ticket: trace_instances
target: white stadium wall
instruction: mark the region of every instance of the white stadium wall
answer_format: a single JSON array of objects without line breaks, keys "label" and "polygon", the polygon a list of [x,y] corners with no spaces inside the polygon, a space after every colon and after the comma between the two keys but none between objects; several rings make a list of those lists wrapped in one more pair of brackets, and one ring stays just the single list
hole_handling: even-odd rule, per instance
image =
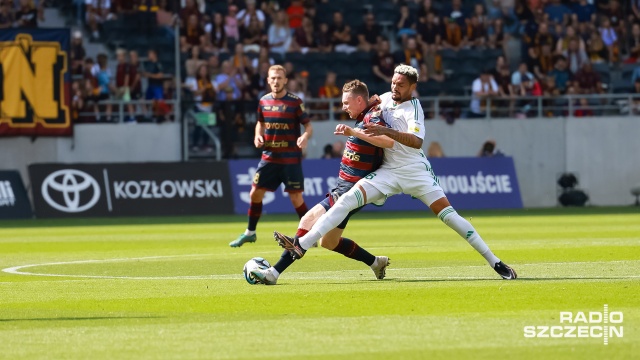
[{"label": "white stadium wall", "polygon": [[27,166],[34,163],[61,163],[134,162],[181,161],[181,131],[180,124],[168,123],[159,125],[153,124],[79,124],[74,127],[74,136],[70,138],[39,137],[33,141],[26,137],[8,137],[0,139],[0,169],[14,169],[19,170],[24,180],[28,183]]},{"label": "white stadium wall", "polygon": [[[494,139],[502,152],[514,158],[523,201],[525,207],[546,207],[557,206],[557,178],[562,172],[571,171],[578,175],[581,187],[589,194],[591,205],[629,205],[634,201],[629,189],[640,181],[640,118],[624,117],[605,118],[460,120],[451,126],[442,121],[426,121],[427,137],[424,145],[425,153],[430,141],[439,141],[447,157],[467,157],[476,155],[485,140]],[[180,161],[181,157],[180,124],[160,124],[92,124],[76,125],[74,138],[38,138],[33,142],[28,138],[1,138],[0,143],[0,169],[18,169],[28,183],[26,168],[31,163],[59,162],[66,163],[127,162]],[[345,139],[332,134],[337,122],[322,121],[314,123],[314,135],[308,151],[308,158],[320,158],[325,144]]]},{"label": "white stadium wall", "polygon": [[[562,172],[571,171],[578,175],[581,187],[589,194],[591,205],[629,205],[634,201],[629,191],[633,185],[640,182],[640,118],[624,117],[611,118],[523,119],[461,120],[450,126],[443,121],[426,121],[426,138],[424,145],[425,153],[430,141],[438,141],[447,157],[463,157],[476,156],[485,140],[494,139],[502,152],[514,158],[524,207],[549,207],[558,205],[556,180]],[[338,138],[332,134],[337,122],[315,122],[313,145],[308,154],[309,159],[321,157],[324,144],[335,142]]]}]

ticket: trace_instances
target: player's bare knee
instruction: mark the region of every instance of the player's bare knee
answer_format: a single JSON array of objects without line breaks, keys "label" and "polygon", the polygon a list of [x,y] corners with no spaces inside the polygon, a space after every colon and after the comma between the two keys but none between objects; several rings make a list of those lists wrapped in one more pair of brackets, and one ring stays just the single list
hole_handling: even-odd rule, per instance
[{"label": "player's bare knee", "polygon": [[250,191],[250,197],[251,201],[256,203],[261,202],[262,202],[265,192],[265,190],[254,187],[252,187]]}]

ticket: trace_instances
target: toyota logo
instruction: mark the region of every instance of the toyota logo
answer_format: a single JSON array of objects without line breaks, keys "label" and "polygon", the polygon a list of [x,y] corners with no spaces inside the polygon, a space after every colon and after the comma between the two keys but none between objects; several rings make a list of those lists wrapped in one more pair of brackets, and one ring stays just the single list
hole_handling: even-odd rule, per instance
[{"label": "toyota logo", "polygon": [[[60,211],[70,213],[75,213],[82,212],[89,209],[95,205],[100,197],[100,188],[96,180],[88,174],[82,171],[71,169],[65,169],[53,172],[44,180],[41,190],[43,198],[52,207]],[[50,191],[56,191],[62,195],[62,204],[51,197]],[[86,203],[81,203],[82,198]],[[90,196],[89,201],[85,200]],[[56,199],[61,199],[57,195]]]}]

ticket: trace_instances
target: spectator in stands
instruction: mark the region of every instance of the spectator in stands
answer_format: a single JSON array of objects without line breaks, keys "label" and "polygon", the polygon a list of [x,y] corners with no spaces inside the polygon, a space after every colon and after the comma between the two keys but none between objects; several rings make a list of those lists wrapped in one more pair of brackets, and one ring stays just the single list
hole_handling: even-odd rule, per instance
[{"label": "spectator in stands", "polygon": [[141,67],[137,51],[131,50],[129,53],[129,68],[130,74],[129,73],[130,84],[130,95],[132,100],[140,100],[143,98],[142,93],[141,79],[140,68]]},{"label": "spectator in stands", "polygon": [[399,63],[410,65],[415,68],[418,69],[420,78],[419,77],[419,81],[426,81],[428,78],[428,73],[426,65],[424,61],[423,52],[418,47],[417,41],[415,37],[411,37],[407,39],[406,46],[402,52],[398,54],[399,56],[396,62]]},{"label": "spectator in stands", "polygon": [[[198,68],[195,76],[188,77],[185,81],[185,86],[193,95],[195,102],[193,109],[195,112],[202,113],[209,113],[213,112],[215,103],[217,90],[216,85],[211,79],[211,76],[208,72],[208,68],[205,64],[201,64]],[[208,138],[200,126],[195,126],[192,136],[192,141],[193,151],[198,151],[201,146],[208,147]]]},{"label": "spectator in stands", "polygon": [[[322,99],[339,99],[342,93],[340,88],[336,84],[336,73],[330,71],[327,72],[324,84],[319,88],[318,93],[318,97]],[[341,102],[337,100],[334,104],[333,110],[334,114],[341,114]],[[330,108],[325,104],[321,104],[317,108],[327,110]],[[329,118],[328,113],[325,118]]]},{"label": "spectator in stands", "polygon": [[241,10],[237,13],[236,18],[240,27],[248,27],[252,18],[256,18],[259,22],[261,28],[264,29],[265,23],[266,18],[264,12],[256,7],[256,0],[246,0],[246,8]]},{"label": "spectator in stands", "polygon": [[[496,49],[504,49],[506,45],[509,38],[509,35],[505,33],[504,21],[500,18],[494,21],[492,25],[488,29],[487,33],[488,35],[488,44],[489,48]],[[503,50],[505,53],[507,52]]]},{"label": "spectator in stands", "polygon": [[572,78],[571,74],[567,68],[567,60],[563,56],[559,56],[555,62],[554,68],[549,74],[549,76],[554,77],[556,86],[560,92],[564,94],[571,85]]},{"label": "spectator in stands", "polygon": [[564,36],[558,38],[555,50],[557,54],[561,54],[567,50],[568,50],[570,41],[575,39],[578,43],[580,50],[585,51],[586,49],[586,43],[581,37],[577,35],[575,28],[572,26],[567,26],[565,30]]},{"label": "spectator in stands", "polygon": [[486,47],[487,37],[487,31],[484,25],[478,16],[472,16],[468,21],[466,27],[466,32],[465,36],[467,44],[471,47],[476,48],[482,49]]},{"label": "spectator in stands", "polygon": [[377,51],[378,45],[382,39],[381,29],[379,25],[376,23],[375,18],[373,13],[369,12],[364,17],[364,23],[359,30],[357,34],[358,44],[358,50],[367,52],[371,51]]},{"label": "spectator in stands", "polygon": [[[626,35],[626,28],[624,19],[625,15],[624,10],[622,9],[618,0],[610,0],[608,4],[609,6],[605,5],[604,17],[609,19],[611,27],[614,29],[617,34],[622,36],[623,39]],[[602,1],[598,4],[603,4],[604,2]]]},{"label": "spectator in stands", "polygon": [[538,53],[541,53],[543,51],[541,49],[543,45],[547,44],[550,46],[554,46],[556,42],[553,36],[549,31],[548,24],[543,22],[539,24],[539,29],[537,33],[533,38],[532,45],[537,48]]},{"label": "spectator in stands", "polygon": [[187,23],[181,31],[180,42],[180,48],[181,52],[186,54],[191,52],[194,47],[200,46],[202,40],[201,39],[205,34],[204,30],[200,25],[197,15],[193,14],[189,16]]},{"label": "spectator in stands", "polygon": [[497,61],[496,68],[492,71],[492,75],[498,87],[499,94],[498,98],[494,101],[496,108],[495,115],[496,117],[505,116],[513,116],[513,112],[515,103],[513,99],[515,96],[514,88],[511,84],[511,76],[509,67],[504,56],[500,56]]},{"label": "spectator in stands", "polygon": [[268,71],[269,67],[274,64],[267,61],[261,61],[258,66],[258,70],[251,76],[251,82],[249,86],[249,92],[254,100],[258,100],[268,92],[268,85],[267,81]]},{"label": "spectator in stands", "polygon": [[152,49],[148,51],[148,60],[145,64],[143,76],[148,78],[148,84],[146,92],[146,99],[156,102],[164,99],[164,80],[166,76],[163,72],[162,64],[159,62],[156,50]]},{"label": "spectator in stands", "polygon": [[[398,16],[398,20],[396,25],[398,30],[397,35],[401,40],[401,44],[405,44],[408,37],[412,37],[416,36],[417,32],[417,26],[418,20],[415,12],[410,12],[407,3],[401,3],[400,7],[400,11]],[[376,24],[372,13],[370,13],[371,19],[370,21],[372,26]],[[367,18],[365,21],[365,26],[367,23]]]},{"label": "spectator in stands", "polygon": [[231,4],[228,8],[228,12],[224,19],[224,25],[225,35],[228,47],[230,48],[235,45],[235,43],[239,41],[240,37],[239,30],[239,22],[236,17],[237,16],[238,6]]},{"label": "spectator in stands", "polygon": [[324,148],[323,149],[323,154],[321,158],[322,159],[330,159],[334,158],[333,153],[333,148],[332,144],[326,144]]},{"label": "spectator in stands", "polygon": [[574,116],[577,117],[582,117],[593,116],[594,114],[593,110],[592,110],[590,105],[588,99],[584,98],[580,98],[578,101],[577,107],[575,111],[574,112]]},{"label": "spectator in stands", "polygon": [[489,157],[504,156],[504,154],[497,148],[495,140],[487,140],[482,146],[480,150],[477,155],[479,157]]},{"label": "spectator in stands", "polygon": [[300,83],[295,79],[289,79],[287,84],[287,88],[289,92],[297,96],[302,100],[304,101],[306,97],[306,95]]},{"label": "spectator in stands", "polygon": [[488,17],[483,4],[481,3],[476,3],[474,6],[474,10],[472,16],[473,17],[477,17],[479,24],[480,24],[486,29],[490,26],[491,22],[489,17]]},{"label": "spectator in stands", "polygon": [[313,52],[317,50],[317,45],[315,33],[312,19],[308,17],[304,17],[302,21],[302,25],[296,29],[294,33],[294,40],[293,45],[297,51],[299,51],[304,54],[308,53],[309,51]]},{"label": "spectator in stands", "polygon": [[595,23],[596,19],[596,9],[594,5],[589,3],[587,0],[580,0],[577,2],[573,3],[573,16],[574,22],[579,23],[586,23],[588,22]]},{"label": "spectator in stands", "polygon": [[435,53],[441,48],[442,36],[442,29],[439,22],[439,18],[435,16],[433,12],[428,12],[423,22],[421,22],[418,27],[417,37],[420,45],[426,51],[431,53]]},{"label": "spectator in stands", "polygon": [[270,48],[272,52],[279,53],[283,55],[289,51],[291,45],[292,39],[292,35],[287,21],[287,17],[286,13],[282,9],[276,13],[276,17],[273,23],[270,25],[268,33],[268,40]]},{"label": "spectator in stands", "polygon": [[637,95],[633,97],[632,104],[629,105],[632,106],[632,110],[635,115],[640,114],[640,77],[638,77],[634,80],[633,84],[633,88],[631,92],[631,93]]},{"label": "spectator in stands", "polygon": [[440,143],[436,141],[432,141],[429,145],[427,152],[427,157],[430,158],[441,158],[445,157],[442,147]]},{"label": "spectator in stands", "polygon": [[564,26],[568,25],[570,18],[572,14],[571,10],[562,4],[560,0],[551,0],[549,4],[544,8],[544,12],[550,21],[554,23],[561,24]]},{"label": "spectator in stands", "polygon": [[[94,110],[96,114],[96,118],[101,121],[101,116],[99,113],[98,103],[110,99],[110,95],[115,89],[112,82],[112,75],[108,65],[108,58],[106,54],[97,54],[97,63],[92,70],[92,75],[96,78],[98,91],[97,92],[96,104],[94,106]],[[112,121],[111,114],[112,116],[112,104],[108,103],[106,106],[106,121]]]},{"label": "spectator in stands", "polygon": [[533,72],[538,79],[544,79],[549,72],[553,69],[554,64],[553,55],[551,51],[551,46],[545,43],[541,48],[541,52],[542,53],[538,54],[537,48],[530,48],[530,58],[528,66]]},{"label": "spectator in stands", "polygon": [[112,0],[111,13],[117,16],[117,14],[128,14],[133,13],[136,9],[135,7],[136,5],[134,1],[126,0]]},{"label": "spectator in stands", "polygon": [[589,58],[592,63],[599,63],[606,62],[609,54],[607,48],[602,39],[599,32],[593,31],[590,36],[590,39],[587,43],[587,47]]},{"label": "spectator in stands", "polygon": [[632,0],[631,3],[632,10],[632,14],[629,16],[630,20],[630,22],[635,22],[640,21],[640,1],[638,0]]},{"label": "spectator in stands", "polygon": [[[117,59],[115,90],[116,96],[124,102],[130,102],[131,100],[131,80],[130,76],[131,72],[129,68],[131,66],[126,59],[127,53],[125,49],[119,49],[116,51]],[[127,106],[129,117],[124,121],[132,122],[136,122],[134,115],[134,106],[129,103]]]},{"label": "spectator in stands", "polygon": [[218,56],[214,54],[214,55],[209,56],[207,60],[208,71],[212,78],[213,79],[215,79],[219,73],[223,70],[221,70],[220,62]]},{"label": "spectator in stands", "polygon": [[198,22],[202,21],[202,14],[195,1],[196,0],[184,0],[184,7],[180,10],[179,15],[180,21],[182,26],[188,23],[189,19],[192,15],[196,15]]},{"label": "spectator in stands", "polygon": [[618,47],[617,49],[618,42],[618,38],[615,29],[611,25],[611,21],[607,18],[603,18],[602,25],[599,30],[601,36],[604,43],[607,48],[608,52],[608,56],[609,62],[613,62],[617,61],[617,57]]},{"label": "spectator in stands", "polygon": [[640,24],[635,22],[632,26],[631,32],[627,42],[627,47],[629,56],[625,63],[636,63],[640,58]]},{"label": "spectator in stands", "polygon": [[453,19],[449,19],[445,30],[442,42],[442,47],[446,49],[450,49],[455,51],[459,50],[466,45],[465,39],[463,37],[462,30],[459,24]]},{"label": "spectator in stands", "polygon": [[10,2],[8,0],[4,0],[0,5],[0,29],[9,28],[13,27],[14,23],[14,15],[11,6]]},{"label": "spectator in stands", "polygon": [[572,74],[576,74],[583,66],[583,64],[590,62],[585,51],[579,48],[578,39],[574,38],[569,41],[568,48],[562,54],[567,60],[569,64],[569,69]]},{"label": "spectator in stands", "polygon": [[462,5],[462,0],[452,0],[451,6],[444,11],[444,15],[445,21],[452,20],[454,21],[461,27],[465,26],[468,15],[465,11]]},{"label": "spectator in stands", "polygon": [[24,28],[37,28],[39,15],[38,11],[32,0],[20,0],[20,5],[15,15],[17,27]]},{"label": "spectator in stands", "polygon": [[253,52],[257,53],[261,51],[262,48],[266,48],[268,44],[267,37],[266,33],[263,30],[257,17],[251,17],[248,27],[243,27],[241,30],[241,37],[245,52]]},{"label": "spectator in stands", "polygon": [[380,43],[379,49],[375,56],[373,60],[373,64],[372,71],[377,77],[387,83],[391,83],[391,80],[393,76],[395,67],[395,62],[393,57],[390,52],[390,45],[388,39],[383,39]]},{"label": "spectator in stands", "polygon": [[354,46],[357,44],[357,40],[352,37],[350,26],[345,24],[343,20],[343,16],[341,12],[337,11],[333,14],[333,23],[330,28],[329,32],[331,35],[331,41],[334,51],[341,52],[350,53],[355,51],[358,49]]},{"label": "spectator in stands", "polygon": [[82,74],[83,62],[86,56],[86,52],[83,43],[82,32],[76,29],[73,33],[71,43],[71,59],[72,73],[75,75]]},{"label": "spectator in stands", "polygon": [[577,89],[579,93],[586,94],[601,94],[605,92],[602,85],[601,79],[599,74],[593,70],[591,63],[587,61],[583,64],[581,68],[575,75],[575,81],[577,85]]},{"label": "spectator in stands", "polygon": [[219,51],[228,51],[227,41],[225,21],[221,13],[214,13],[212,23],[205,25],[205,31],[208,36],[213,47]]},{"label": "spectator in stands", "polygon": [[491,70],[483,70],[479,77],[472,82],[472,98],[470,106],[469,118],[482,118],[486,116],[487,106],[486,99],[494,98],[499,95],[499,89],[497,84],[491,75]]},{"label": "spectator in stands", "polygon": [[519,87],[523,77],[526,76],[529,78],[533,78],[533,74],[529,72],[529,70],[526,62],[522,62],[519,66],[517,71],[514,72],[511,77],[511,84],[514,86]]},{"label": "spectator in stands", "polygon": [[438,10],[433,7],[432,0],[423,0],[420,4],[420,6],[418,12],[419,21],[424,22],[429,14],[431,13],[432,14],[436,17],[438,17]]},{"label": "spectator in stands", "polygon": [[106,20],[111,20],[113,15],[110,12],[111,5],[109,0],[85,0],[86,10],[86,21],[90,28],[94,39],[98,39],[100,37],[99,30],[99,26]]},{"label": "spectator in stands", "polygon": [[215,83],[218,90],[217,96],[217,100],[223,102],[240,100],[242,95],[242,91],[244,87],[244,83],[242,77],[239,73],[238,68],[234,67],[232,63],[228,60],[224,60],[221,67],[222,71],[215,79]]},{"label": "spectator in stands", "polygon": [[244,46],[240,43],[236,43],[233,56],[230,60],[232,61],[234,67],[238,68],[238,74],[244,77],[252,72],[253,68],[250,60],[248,56],[244,52]]},{"label": "spectator in stands", "polygon": [[270,63],[268,64],[273,65],[275,64],[275,60],[269,55],[268,48],[263,46],[260,50],[258,57],[251,60],[251,66],[252,70],[251,73],[253,73],[257,72],[259,68],[259,64],[264,63]]},{"label": "spectator in stands", "polygon": [[331,34],[329,25],[325,23],[321,23],[318,27],[318,29],[315,35],[315,41],[318,47],[318,50],[325,53],[333,51],[332,38],[332,34]]},{"label": "spectator in stands", "polygon": [[302,4],[302,1],[298,0],[292,0],[290,5],[287,9],[286,12],[288,16],[289,20],[289,27],[292,29],[296,29],[302,26],[302,21],[305,15],[305,10]]}]

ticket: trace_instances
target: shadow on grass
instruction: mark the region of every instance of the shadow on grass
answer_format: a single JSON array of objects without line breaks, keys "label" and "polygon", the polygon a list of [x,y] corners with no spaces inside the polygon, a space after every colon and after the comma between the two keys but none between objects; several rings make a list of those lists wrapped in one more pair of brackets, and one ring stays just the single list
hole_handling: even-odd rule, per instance
[{"label": "shadow on grass", "polygon": [[165,318],[163,317],[155,316],[147,317],[125,316],[120,317],[116,316],[114,317],[98,316],[100,317],[63,317],[41,318],[24,318],[8,319],[4,319],[0,318],[0,322],[10,322],[33,321],[84,321],[107,320],[135,319],[154,319]]},{"label": "shadow on grass", "polygon": [[[161,217],[91,218],[63,219],[35,219],[13,220],[0,220],[0,228],[63,227],[88,226],[105,226],[177,224],[216,224],[237,223],[242,224],[246,222],[246,215],[213,215],[209,216],[183,216]],[[640,207],[629,206],[625,207],[585,207],[530,209],[478,210],[461,210],[460,213],[465,217],[512,217],[535,216],[570,216],[593,215],[622,214],[640,214]],[[435,216],[425,207],[425,211],[397,212],[360,212],[355,220],[371,220],[416,219],[431,218]],[[292,214],[268,214],[263,216],[261,220],[272,222],[297,222],[296,216]]]},{"label": "shadow on grass", "polygon": [[[518,277],[514,282],[529,281],[558,281],[581,280],[630,280],[633,278],[625,277],[555,277],[551,278],[547,277],[528,278],[524,277]],[[476,281],[504,281],[503,279],[497,278],[480,278],[458,279],[432,278],[426,278],[424,279],[386,279],[383,281],[388,281],[405,283],[409,283],[416,282],[414,283],[425,282],[448,282],[453,281],[457,282]]]}]

